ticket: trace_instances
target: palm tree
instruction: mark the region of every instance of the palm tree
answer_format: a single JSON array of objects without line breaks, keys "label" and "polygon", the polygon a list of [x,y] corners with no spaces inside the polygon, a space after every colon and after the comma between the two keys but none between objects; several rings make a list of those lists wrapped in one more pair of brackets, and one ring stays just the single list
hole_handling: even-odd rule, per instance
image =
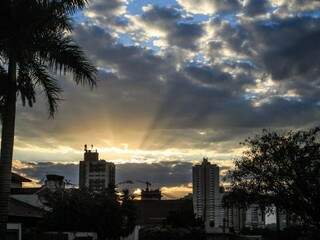
[{"label": "palm tree", "polygon": [[8,214],[8,202],[10,193],[11,173],[14,138],[16,106],[17,97],[21,98],[23,105],[28,104],[31,108],[36,100],[37,93],[41,90],[45,93],[48,104],[49,114],[53,118],[62,90],[55,75],[71,73],[76,84],[87,84],[92,87],[95,85],[95,67],[90,64],[80,47],[75,44],[70,36],[72,29],[72,15],[86,6],[88,0],[1,0],[0,7],[0,107],[2,124],[0,170],[0,239],[4,239]]}]

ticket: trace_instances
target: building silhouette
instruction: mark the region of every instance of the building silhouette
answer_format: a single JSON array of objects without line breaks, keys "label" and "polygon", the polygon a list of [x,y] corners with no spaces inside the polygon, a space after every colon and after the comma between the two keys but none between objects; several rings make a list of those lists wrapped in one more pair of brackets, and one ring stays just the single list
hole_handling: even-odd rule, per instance
[{"label": "building silhouette", "polygon": [[99,153],[95,150],[88,150],[86,144],[84,147],[84,160],[80,161],[79,168],[79,185],[80,189],[88,189],[91,191],[102,191],[106,189],[110,186],[115,186],[115,164],[110,162],[106,162],[105,160],[99,160]]},{"label": "building silhouette", "polygon": [[219,191],[219,168],[217,165],[209,163],[207,158],[203,158],[203,163],[193,166],[193,204],[195,216],[202,219],[204,221],[205,227],[206,232],[220,232],[222,223],[221,210],[221,201]]},{"label": "building silhouette", "polygon": [[219,166],[210,163],[207,158],[204,158],[201,164],[194,165],[192,170],[193,176],[193,206],[195,217],[203,220],[206,233],[238,232],[239,232],[246,227],[252,229],[261,228],[265,228],[265,213],[260,208],[258,204],[250,204],[247,208],[243,208],[234,204],[223,205],[223,199],[231,192],[225,191],[224,187],[220,186],[220,181]]}]

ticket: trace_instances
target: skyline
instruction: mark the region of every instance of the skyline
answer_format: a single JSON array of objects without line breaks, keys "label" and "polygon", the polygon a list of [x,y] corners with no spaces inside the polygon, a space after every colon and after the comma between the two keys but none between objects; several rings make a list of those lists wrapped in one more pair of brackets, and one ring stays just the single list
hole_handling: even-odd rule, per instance
[{"label": "skyline", "polygon": [[[194,1],[190,0],[140,1],[111,0],[107,1],[93,1],[85,11],[74,16],[74,38],[83,48],[94,64],[99,68],[97,88],[90,92],[82,88],[74,88],[72,81],[62,81],[64,92],[60,107],[55,119],[50,119],[40,98],[33,108],[23,107],[19,104],[17,116],[16,139],[14,159],[24,162],[52,162],[70,164],[82,159],[82,144],[89,143],[98,147],[102,159],[122,164],[132,171],[138,172],[140,164],[155,167],[166,161],[174,161],[188,165],[207,156],[214,162],[224,167],[231,167],[233,159],[241,153],[242,149],[239,143],[249,136],[259,133],[262,128],[283,129],[294,129],[315,126],[319,117],[319,70],[315,61],[320,49],[317,43],[320,36],[319,1],[244,1],[230,0],[220,4],[209,0]],[[172,183],[163,183],[170,187],[178,187],[180,182],[172,179]],[[167,170],[174,163],[166,163],[163,170],[159,167],[159,172]]]}]

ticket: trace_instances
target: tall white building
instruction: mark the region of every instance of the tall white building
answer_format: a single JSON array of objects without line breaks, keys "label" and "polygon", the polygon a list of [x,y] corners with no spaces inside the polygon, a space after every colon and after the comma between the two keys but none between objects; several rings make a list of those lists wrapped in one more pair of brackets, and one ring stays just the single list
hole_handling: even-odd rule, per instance
[{"label": "tall white building", "polygon": [[106,162],[105,160],[99,160],[99,155],[97,151],[88,150],[85,144],[84,153],[84,160],[80,161],[79,168],[79,188],[86,188],[92,191],[102,191],[109,187],[109,185],[115,185],[115,164],[110,162]]},{"label": "tall white building", "polygon": [[221,200],[219,188],[219,168],[217,165],[209,163],[207,158],[204,158],[202,164],[200,164],[193,166],[193,202],[194,212],[197,218],[201,218],[205,224],[205,228],[206,232],[221,232],[223,224],[223,219],[221,215]]}]

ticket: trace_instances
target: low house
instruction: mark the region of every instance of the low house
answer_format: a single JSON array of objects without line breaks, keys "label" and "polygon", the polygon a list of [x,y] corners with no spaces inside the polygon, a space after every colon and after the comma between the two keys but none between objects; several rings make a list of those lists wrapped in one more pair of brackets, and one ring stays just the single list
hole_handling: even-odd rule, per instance
[{"label": "low house", "polygon": [[22,193],[26,196],[32,196],[35,192],[39,190],[39,188],[23,188],[23,183],[32,182],[31,180],[21,176],[15,173],[12,173],[11,184],[11,195],[9,201],[8,223],[7,226],[7,240],[22,240],[22,231],[33,228],[36,226],[43,216],[43,210],[39,206],[35,206],[28,203],[29,202],[14,196],[20,195]]},{"label": "low house", "polygon": [[33,181],[22,176],[12,172],[11,175],[11,188],[21,188],[23,187],[23,183],[30,182],[31,182]]},{"label": "low house", "polygon": [[20,230],[23,229],[28,229],[33,228],[36,226],[43,216],[43,210],[39,208],[33,206],[21,201],[17,200],[13,198],[10,198],[9,205],[9,212],[8,221],[12,226],[12,224],[16,224],[20,225]]}]

